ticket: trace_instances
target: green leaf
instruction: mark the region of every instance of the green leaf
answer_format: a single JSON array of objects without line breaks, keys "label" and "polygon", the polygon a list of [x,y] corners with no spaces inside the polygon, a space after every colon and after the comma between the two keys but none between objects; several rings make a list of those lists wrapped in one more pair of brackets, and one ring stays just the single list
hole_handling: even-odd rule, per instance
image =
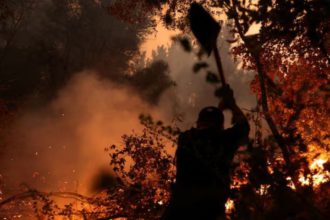
[{"label": "green leaf", "polygon": [[194,73],[198,73],[201,69],[207,68],[209,65],[205,62],[199,62],[195,63],[193,67],[193,71]]},{"label": "green leaf", "polygon": [[176,37],[172,37],[172,40],[176,42],[179,42],[184,50],[184,51],[189,52],[193,51],[192,50],[192,47],[188,38],[186,37],[178,36],[174,36]]},{"label": "green leaf", "polygon": [[180,41],[181,45],[186,52],[191,52],[192,48],[190,42],[187,38],[181,38]]},{"label": "green leaf", "polygon": [[215,73],[208,71],[206,77],[206,81],[210,83],[219,83],[220,81],[218,77]]}]

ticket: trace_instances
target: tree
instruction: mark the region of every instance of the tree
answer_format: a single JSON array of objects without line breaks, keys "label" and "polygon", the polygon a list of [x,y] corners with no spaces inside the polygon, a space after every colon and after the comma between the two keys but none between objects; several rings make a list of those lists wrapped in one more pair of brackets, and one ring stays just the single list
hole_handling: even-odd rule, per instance
[{"label": "tree", "polygon": [[176,85],[171,79],[168,73],[169,72],[167,64],[163,61],[155,61],[149,66],[138,71],[134,74],[132,76],[128,76],[127,79],[128,83],[131,85],[142,95],[143,99],[153,104],[157,104],[160,97],[166,89],[170,87]]},{"label": "tree", "polygon": [[[233,54],[242,61],[244,68],[257,71],[256,79],[252,84],[261,104],[265,118],[273,135],[282,151],[283,157],[288,165],[293,171],[292,158],[295,154],[291,148],[296,144],[289,144],[284,137],[288,135],[282,125],[282,121],[278,119],[287,113],[287,109],[278,107],[275,112],[273,105],[275,100],[282,100],[283,105],[291,105],[290,111],[296,116],[300,115],[302,103],[289,103],[288,99],[283,100],[282,95],[289,89],[282,83],[292,83],[290,79],[296,79],[299,74],[301,79],[307,79],[308,72],[314,72],[313,79],[322,85],[320,94],[325,95],[329,82],[329,57],[327,43],[329,32],[329,2],[316,0],[312,1],[288,1],[284,0],[272,1],[265,0],[257,3],[250,1],[222,0],[224,1],[200,1],[204,6],[221,13],[225,14],[232,23],[228,24],[234,37],[228,41],[233,44]],[[168,10],[162,15],[169,26],[176,27],[187,31],[187,25],[185,17],[191,1],[156,1],[158,4],[147,4],[151,2],[142,0],[134,4],[147,5],[157,11],[159,4],[168,5]],[[259,33],[252,36],[245,35],[256,23],[261,25]],[[330,114],[325,112],[327,98],[323,95],[323,103],[318,103],[323,111],[323,119]],[[305,70],[303,73],[293,70],[292,65]],[[301,88],[304,80],[299,81],[295,80],[294,84]],[[310,88],[316,83],[309,80]],[[125,7],[127,2],[123,1],[120,7]],[[291,120],[297,121],[300,117],[292,117]],[[282,48],[278,50],[274,53],[274,48]],[[288,60],[297,61],[293,64]],[[298,95],[308,95],[302,92]],[[311,67],[316,65],[317,69]],[[288,75],[291,78],[285,79]],[[119,6],[114,4],[114,8]],[[293,97],[289,98],[297,100]]]},{"label": "tree", "polygon": [[[177,134],[180,132],[175,126],[166,126],[160,121],[155,121],[149,116],[141,114],[140,119],[145,128],[141,134],[134,133],[122,136],[124,145],[117,146],[113,144],[104,150],[110,155],[110,163],[114,172],[112,175],[113,185],[106,185],[102,192],[92,197],[88,197],[70,192],[41,192],[26,186],[22,193],[13,196],[0,201],[1,218],[11,218],[19,215],[25,217],[31,215],[38,218],[45,218],[52,219],[56,217],[70,218],[77,217],[81,219],[114,219],[118,218],[135,219],[157,219],[161,216],[163,209],[169,198],[170,194],[170,187],[174,180],[175,169],[173,156],[169,153],[169,149],[175,146]],[[60,205],[57,198],[66,198],[65,205]]]},{"label": "tree", "polygon": [[8,7],[1,8],[3,17],[1,21],[0,45],[0,54],[1,82],[3,89],[1,97],[6,100],[15,100],[20,101],[32,95],[39,96],[47,100],[55,95],[58,90],[77,72],[87,69],[93,69],[108,79],[118,82],[124,78],[124,72],[129,68],[129,60],[133,59],[138,53],[138,47],[143,37],[141,33],[145,31],[147,22],[136,25],[131,25],[120,21],[107,13],[104,5],[95,1],[83,0],[73,1],[69,0],[51,1],[11,1],[7,0],[2,2]]},{"label": "tree", "polygon": [[[224,1],[201,1],[204,5],[212,10],[226,14],[231,23],[229,25],[233,34],[232,39],[227,40],[233,45],[232,54],[242,62],[245,69],[253,70],[257,73],[250,87],[255,92],[259,102],[258,106],[250,111],[249,118],[256,128],[255,133],[249,144],[238,153],[233,172],[231,198],[235,205],[235,210],[227,210],[228,218],[237,219],[326,219],[329,214],[329,180],[330,180],[328,155],[329,141],[329,126],[327,122],[329,117],[329,51],[328,47],[329,25],[329,6],[328,1],[315,0],[311,1],[262,0],[257,3],[250,1],[222,0]],[[174,178],[174,170],[173,157],[164,151],[165,145],[175,143],[177,130],[154,121],[149,117],[140,117],[146,128],[141,135],[136,134],[123,136],[124,146],[113,146],[108,149],[117,182],[108,189],[108,193],[96,198],[84,200],[88,204],[94,205],[90,210],[83,209],[75,210],[69,205],[64,209],[58,209],[54,206],[47,210],[57,210],[58,215],[71,216],[75,213],[85,219],[125,217],[129,219],[153,219],[158,217],[168,198],[170,185]],[[162,14],[165,23],[172,27],[176,27],[188,32],[185,15],[191,1],[156,1],[140,0],[138,1],[118,1],[109,7],[116,15],[132,22],[141,21],[141,11],[151,11],[147,16]],[[41,202],[36,208],[37,215],[42,213],[40,207],[50,208],[49,195],[34,192],[28,197]],[[245,35],[258,22],[261,26],[259,33],[251,36]],[[263,118],[267,121],[272,134],[266,137],[262,124]],[[145,80],[146,72],[141,72],[141,82]],[[2,201],[0,208],[13,200]],[[161,6],[169,5],[164,14]],[[56,215],[49,212],[44,212],[46,216]],[[129,13],[124,13],[123,9],[129,9]]]},{"label": "tree", "polygon": [[[232,34],[232,39],[227,40],[233,45],[232,54],[241,61],[245,69],[256,71],[256,78],[251,82],[252,89],[256,94],[264,117],[278,146],[281,148],[282,156],[285,161],[287,174],[293,178],[294,183],[298,188],[301,180],[307,176],[313,163],[317,160],[328,161],[329,156],[327,152],[329,145],[329,125],[324,123],[329,117],[329,51],[329,30],[330,6],[329,1],[290,1],[282,0],[270,1],[266,0],[257,2],[253,1],[222,0],[224,1],[198,1],[217,15],[223,14],[227,17]],[[170,28],[175,27],[187,32],[189,28],[185,17],[191,3],[191,1],[157,1],[157,3],[168,7],[165,13],[157,7],[150,5],[163,16],[165,22]],[[249,30],[256,25],[260,26],[259,34],[247,35]],[[121,7],[126,7],[124,1]]]},{"label": "tree", "polygon": [[[166,126],[160,121],[155,121],[149,116],[141,115],[140,119],[145,128],[140,134],[136,133],[123,135],[123,145],[112,145],[104,150],[110,155],[110,163],[114,172],[111,176],[111,184],[107,184],[104,191],[92,197],[88,197],[70,192],[41,192],[28,187],[21,193],[5,199],[0,202],[0,208],[2,216],[8,218],[19,215],[26,216],[32,211],[32,216],[42,218],[67,217],[71,218],[76,217],[83,219],[114,219],[118,218],[135,219],[158,219],[169,199],[171,185],[175,178],[175,168],[174,159],[169,152],[175,146],[177,135],[180,131],[175,126]],[[260,134],[260,114],[250,113],[249,117],[252,123],[256,123],[257,127],[255,139],[251,141],[246,150],[239,152],[232,178],[232,189],[230,201],[234,203],[234,207],[229,206],[230,202],[227,203],[227,218],[232,219],[305,219],[322,219],[311,207],[301,210],[302,206],[306,207],[299,197],[295,192],[295,185],[288,186],[289,182],[282,163],[278,161],[272,139],[263,140]],[[305,191],[303,195],[315,202],[325,214],[329,214],[329,192],[328,187],[329,181],[315,186],[310,184],[305,187]],[[59,203],[58,198],[65,198],[65,205]]]}]

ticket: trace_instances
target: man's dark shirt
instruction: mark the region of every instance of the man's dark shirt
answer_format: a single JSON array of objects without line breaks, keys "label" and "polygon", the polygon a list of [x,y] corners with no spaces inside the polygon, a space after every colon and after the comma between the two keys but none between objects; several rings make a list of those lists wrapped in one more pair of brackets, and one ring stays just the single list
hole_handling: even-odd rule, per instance
[{"label": "man's dark shirt", "polygon": [[235,124],[233,127],[224,130],[208,128],[209,129],[199,129],[193,128],[179,135],[178,148],[176,154],[177,167],[176,184],[179,187],[206,187],[215,184],[229,184],[229,176],[230,166],[235,153],[242,142],[247,139],[249,131],[249,126],[247,122]]},{"label": "man's dark shirt", "polygon": [[207,220],[216,219],[216,216],[224,212],[224,203],[228,197],[230,182],[230,167],[235,153],[240,144],[248,139],[249,127],[248,121],[235,124],[233,127],[224,130],[211,128],[203,129],[199,129],[193,128],[180,134],[178,142],[178,148],[176,152],[177,169],[176,182],[173,189],[172,196],[169,206],[163,218],[172,220],[181,219],[203,219]]}]

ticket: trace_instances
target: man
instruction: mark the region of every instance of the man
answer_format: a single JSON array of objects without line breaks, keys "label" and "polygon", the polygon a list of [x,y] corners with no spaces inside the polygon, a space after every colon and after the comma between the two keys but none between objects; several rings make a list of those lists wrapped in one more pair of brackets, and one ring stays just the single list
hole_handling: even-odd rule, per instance
[{"label": "man", "polygon": [[[236,103],[233,96],[233,92],[227,84],[222,89],[218,90],[222,97],[219,108],[213,107],[204,108],[199,114],[197,122],[197,127],[180,134],[176,154],[177,170],[176,177],[176,181],[173,188],[172,197],[168,206],[162,218],[164,220],[179,220],[183,219],[196,220],[211,220],[219,218],[224,218],[225,212],[224,206],[229,194],[230,186],[230,168],[234,155],[240,144],[248,139],[249,129],[248,121]],[[229,109],[232,113],[232,127],[228,129],[224,129],[224,116],[222,110]]]}]

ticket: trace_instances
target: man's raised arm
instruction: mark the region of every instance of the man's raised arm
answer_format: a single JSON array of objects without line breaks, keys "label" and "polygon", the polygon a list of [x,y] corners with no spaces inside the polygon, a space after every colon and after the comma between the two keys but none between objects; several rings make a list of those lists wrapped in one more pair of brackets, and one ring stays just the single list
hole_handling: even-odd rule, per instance
[{"label": "man's raised arm", "polygon": [[250,129],[247,118],[246,117],[242,111],[237,105],[233,95],[233,90],[228,86],[230,85],[226,85],[220,89],[216,92],[216,95],[222,98],[222,99],[219,104],[219,108],[222,110],[230,110],[232,113],[232,122],[233,126],[230,130],[236,137],[239,140],[248,138],[249,131]]}]

